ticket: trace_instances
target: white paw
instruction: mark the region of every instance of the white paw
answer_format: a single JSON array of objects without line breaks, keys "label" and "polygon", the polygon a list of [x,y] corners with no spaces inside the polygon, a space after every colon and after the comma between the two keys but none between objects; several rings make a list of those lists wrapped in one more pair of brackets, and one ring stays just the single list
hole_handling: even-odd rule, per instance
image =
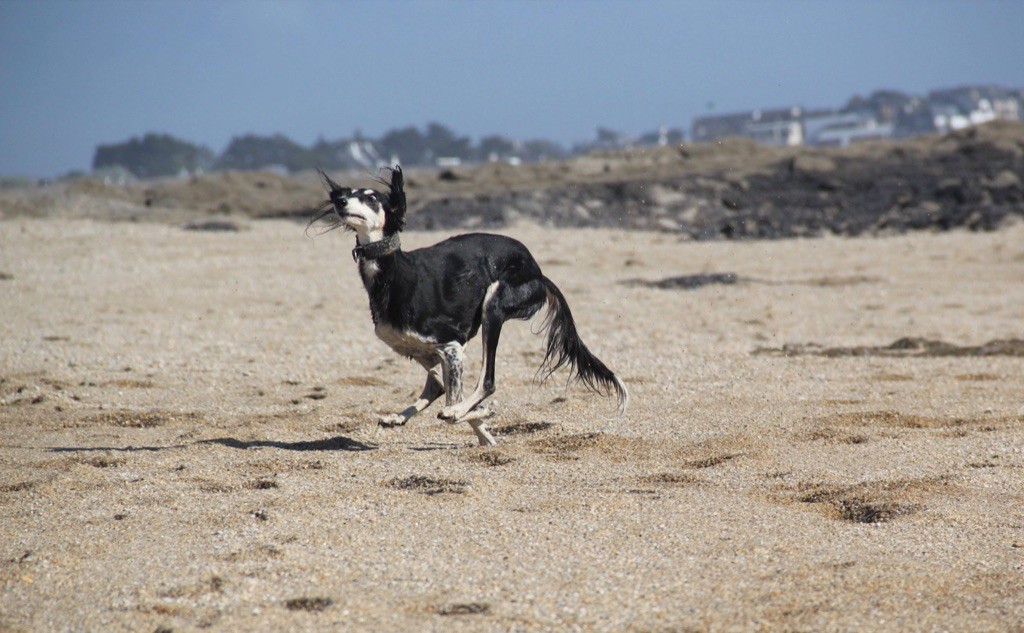
[{"label": "white paw", "polygon": [[479,420],[484,420],[495,416],[495,411],[486,406],[479,406],[468,412],[463,416],[459,418],[459,421],[469,422]]},{"label": "white paw", "polygon": [[450,423],[458,422],[465,414],[458,406],[446,406],[439,412],[437,417]]},{"label": "white paw", "polygon": [[389,414],[378,419],[378,425],[385,428],[393,428],[397,426],[402,426],[406,423],[407,419],[403,416],[399,414]]}]

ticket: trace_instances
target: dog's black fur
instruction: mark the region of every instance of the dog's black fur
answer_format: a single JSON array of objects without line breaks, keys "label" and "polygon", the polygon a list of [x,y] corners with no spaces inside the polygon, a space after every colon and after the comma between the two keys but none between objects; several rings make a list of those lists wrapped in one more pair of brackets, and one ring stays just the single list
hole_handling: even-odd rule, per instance
[{"label": "dog's black fur", "polygon": [[[318,206],[309,226],[325,221],[325,231],[341,227],[357,232],[357,246],[353,253],[368,295],[376,333],[396,351],[418,361],[428,372],[427,383],[419,401],[400,414],[379,420],[384,427],[402,424],[445,392],[448,404],[438,416],[453,422],[463,419],[478,420],[489,413],[479,404],[494,392],[494,361],[502,324],[509,319],[529,319],[547,304],[547,351],[540,370],[546,376],[568,364],[571,376],[598,393],[615,392],[621,410],[629,398],[622,381],[582,343],[565,297],[550,279],[544,276],[535,259],[521,242],[499,235],[475,233],[454,237],[427,248],[401,251],[397,235],[405,226],[406,203],[402,170],[398,165],[391,171],[389,180],[378,179],[387,191],[343,188],[321,172],[330,197]],[[462,400],[462,348],[482,330],[484,353],[482,376],[475,392]],[[471,422],[482,444],[494,443],[481,422]]]}]

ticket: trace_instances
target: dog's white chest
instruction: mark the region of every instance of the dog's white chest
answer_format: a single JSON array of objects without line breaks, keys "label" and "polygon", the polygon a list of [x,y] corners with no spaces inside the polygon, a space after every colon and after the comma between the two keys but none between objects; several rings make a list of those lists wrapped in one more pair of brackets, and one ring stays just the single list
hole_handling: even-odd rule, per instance
[{"label": "dog's white chest", "polygon": [[373,260],[365,260],[365,259],[360,262],[360,271],[365,284],[372,280],[380,270],[379,264]]},{"label": "dog's white chest", "polygon": [[400,331],[386,324],[376,324],[375,329],[375,334],[397,353],[412,358],[434,357],[438,354],[437,343],[412,332]]}]

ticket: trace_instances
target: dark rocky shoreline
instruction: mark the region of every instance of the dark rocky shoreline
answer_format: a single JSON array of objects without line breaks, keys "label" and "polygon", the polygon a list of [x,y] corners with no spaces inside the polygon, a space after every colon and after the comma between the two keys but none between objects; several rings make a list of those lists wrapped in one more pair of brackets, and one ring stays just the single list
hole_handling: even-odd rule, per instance
[{"label": "dark rocky shoreline", "polygon": [[770,239],[824,234],[849,235],[897,233],[921,229],[944,230],[961,227],[976,230],[994,230],[1009,218],[1024,215],[1024,135],[1018,125],[1002,125],[943,138],[884,144],[838,151],[779,151],[777,160],[745,174],[740,160],[735,169],[700,170],[673,178],[611,182],[577,182],[530,191],[516,191],[443,197],[426,203],[410,215],[410,227],[422,229],[498,228],[523,218],[559,227],[608,227],[675,232],[693,239]]},{"label": "dark rocky shoreline", "polygon": [[[690,240],[769,239],[830,234],[852,236],[953,229],[990,230],[1024,214],[1024,123],[996,122],[944,136],[858,144],[844,149],[770,148],[742,139],[594,154],[559,162],[515,166],[498,163],[444,169],[408,169],[407,188],[410,204],[408,228],[415,230],[496,230],[522,220],[563,228],[605,227],[670,232]],[[304,222],[325,193],[315,173],[288,176],[257,172],[229,172],[122,186],[87,179],[37,190],[0,192],[0,218],[21,216],[188,223],[193,222],[290,217]],[[336,180],[358,186],[374,186],[368,173],[331,174]]]}]

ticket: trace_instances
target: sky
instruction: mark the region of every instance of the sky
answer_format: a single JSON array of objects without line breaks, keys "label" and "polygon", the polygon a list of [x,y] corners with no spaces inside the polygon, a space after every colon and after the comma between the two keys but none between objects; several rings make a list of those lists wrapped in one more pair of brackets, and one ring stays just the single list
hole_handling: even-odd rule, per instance
[{"label": "sky", "polygon": [[665,126],[688,129],[692,118],[702,114],[794,105],[817,107],[841,106],[851,96],[885,88],[914,93],[971,83],[1024,87],[1024,2],[1014,0],[686,1],[640,0],[546,1],[535,0],[325,1],[0,0],[0,173],[47,177],[90,168],[95,146],[159,131],[221,152],[234,135],[282,133],[303,144],[349,137],[358,131],[371,138],[398,127],[438,122],[474,139],[496,133],[520,140],[545,138],[567,145],[593,139],[598,126],[637,135]]}]

